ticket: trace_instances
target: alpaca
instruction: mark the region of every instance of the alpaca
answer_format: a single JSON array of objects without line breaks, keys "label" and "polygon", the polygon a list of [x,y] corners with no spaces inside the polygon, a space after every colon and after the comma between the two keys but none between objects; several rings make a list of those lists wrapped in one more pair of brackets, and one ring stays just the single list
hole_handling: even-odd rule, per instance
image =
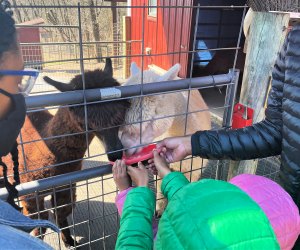
[{"label": "alpaca", "polygon": [[[144,145],[167,137],[178,136],[182,136],[186,134],[191,134],[199,130],[209,130],[211,126],[210,114],[207,106],[198,90],[191,90],[188,109],[189,112],[196,112],[188,114],[186,122],[186,115],[188,99],[188,91],[148,96],[144,97],[141,104],[141,98],[132,98],[130,107],[127,111],[125,119],[125,125],[120,128],[119,133],[119,137],[125,149],[125,154],[130,155],[135,154],[141,150],[140,144]],[[180,65],[176,64],[161,76],[150,69],[143,72],[143,82],[146,84],[152,82],[170,81],[175,79],[180,69]],[[179,163],[172,164],[172,168],[186,172],[186,176],[193,181],[198,180],[200,175],[195,173],[191,174],[189,171],[201,168],[202,159],[184,160],[180,167]],[[139,84],[141,80],[141,71],[134,62],[131,65],[131,76],[123,85]],[[160,205],[158,205],[158,209],[161,210]],[[147,120],[146,122],[140,122]],[[162,117],[169,116],[166,118]]]},{"label": "alpaca", "polygon": [[[213,57],[213,59],[204,67],[194,67],[193,74],[194,77],[198,77],[212,75],[221,74],[225,74],[229,72],[229,69],[233,68],[234,61],[236,52],[236,50],[218,50]],[[242,74],[243,72],[246,54],[241,50],[238,50],[237,60],[236,64],[236,68],[240,70]]]},{"label": "alpaca", "polygon": [[[199,77],[212,75],[223,74],[227,74],[232,67],[233,69],[236,50],[218,50],[215,54],[212,59],[207,65],[203,67],[199,66],[194,66],[193,73],[193,77]],[[238,51],[237,58],[235,68],[240,70],[237,93],[239,94],[241,88],[243,75],[246,56],[246,55],[241,49]],[[220,89],[225,87],[218,87]]]},{"label": "alpaca", "polygon": [[[86,133],[77,135],[60,137],[48,140],[42,140],[24,145],[26,161],[28,172],[21,174],[21,182],[27,182],[75,171],[81,170],[82,166],[82,159],[87,149]],[[60,107],[54,116],[45,110],[39,112],[29,113],[26,118],[22,131],[23,141],[31,141],[56,136],[85,131],[85,124],[84,105],[71,107]],[[124,149],[118,137],[118,126],[124,123],[126,110],[129,106],[129,102],[125,99],[120,101],[112,101],[87,105],[88,128],[93,131],[88,133],[88,143],[91,142],[94,136],[98,137],[104,144],[106,152],[120,150]],[[57,188],[52,194],[51,200],[53,207],[66,205],[57,209],[56,213],[58,226],[65,229],[61,230],[63,240],[66,246],[74,246],[74,240],[70,234],[67,218],[72,213],[72,207],[71,203],[76,201],[76,195],[75,184],[73,187],[67,186]],[[87,89],[119,86],[119,84],[113,77],[113,72],[110,58],[107,60],[104,70],[98,70],[85,72],[85,83]],[[23,211],[26,215],[36,213],[30,217],[37,218],[36,211],[44,211],[44,196],[40,195],[38,199],[35,199],[34,195],[28,195],[22,198]],[[81,75],[77,75],[67,84],[55,81],[47,77],[43,78],[46,82],[55,87],[62,92],[72,90],[79,90],[83,87]],[[108,158],[113,161],[122,157],[122,151],[108,154]],[[43,219],[48,219],[48,212],[42,212],[39,217]],[[24,170],[24,163],[22,157],[19,157],[20,169]],[[56,166],[49,168],[43,168],[45,167],[66,162],[75,161],[70,163]],[[35,229],[33,233],[38,236],[39,230]]]},{"label": "alpaca", "polygon": [[[122,126],[119,131],[119,136],[123,145],[126,149],[126,155],[132,155],[140,151],[142,149],[137,145],[144,144],[148,144],[159,138],[165,138],[166,133],[170,136],[180,136],[185,134],[185,122],[187,107],[187,102],[188,94],[187,91],[181,92],[148,96],[144,97],[141,105],[141,98],[136,98],[131,100],[131,105],[126,114],[125,120],[126,126]],[[196,90],[190,91],[189,112],[202,111],[188,115],[186,134],[190,134],[200,130],[207,130],[211,128],[210,115],[207,109],[208,109],[200,93]],[[143,72],[143,83],[157,82],[175,80],[180,69],[180,65],[176,64],[165,73],[162,75],[157,74],[154,70],[150,69]],[[141,76],[141,72],[135,63],[131,63],[131,75],[127,81],[122,86],[137,84],[140,83]],[[140,131],[140,121],[147,121],[142,123],[142,130]],[[172,116],[168,118],[160,119],[166,116]],[[142,137],[140,136],[140,132],[142,132]]]}]

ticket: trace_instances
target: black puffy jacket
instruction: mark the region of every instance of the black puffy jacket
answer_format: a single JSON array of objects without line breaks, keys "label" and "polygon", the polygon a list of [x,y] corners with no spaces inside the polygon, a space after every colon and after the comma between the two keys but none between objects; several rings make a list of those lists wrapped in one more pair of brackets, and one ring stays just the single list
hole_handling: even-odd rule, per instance
[{"label": "black puffy jacket", "polygon": [[279,177],[280,183],[283,187],[293,198],[300,208],[300,24],[292,29],[289,33],[275,64],[272,75],[272,87],[268,99],[268,104],[263,121],[242,129],[232,130],[204,131],[199,131],[192,136],[192,149],[193,155],[211,159],[222,159],[243,160],[267,157],[281,154],[281,165]]}]

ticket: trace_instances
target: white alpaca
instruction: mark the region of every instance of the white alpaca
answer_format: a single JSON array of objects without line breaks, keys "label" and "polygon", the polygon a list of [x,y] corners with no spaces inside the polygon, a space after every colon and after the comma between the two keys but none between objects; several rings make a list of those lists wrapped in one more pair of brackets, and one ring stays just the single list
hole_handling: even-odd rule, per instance
[{"label": "white alpaca", "polygon": [[[178,136],[182,136],[186,134],[191,134],[199,130],[209,130],[211,126],[210,114],[204,101],[198,90],[192,90],[190,93],[188,112],[201,111],[190,114],[186,117],[188,98],[188,91],[148,96],[144,97],[141,105],[142,98],[137,98],[131,99],[131,106],[126,115],[125,121],[127,125],[119,129],[119,137],[124,147],[127,148],[126,154],[131,155],[142,149],[137,147],[142,144],[147,144],[167,137]],[[174,80],[177,76],[181,66],[177,63],[161,76],[151,69],[143,71],[143,83],[160,82]],[[141,71],[134,62],[131,65],[131,75],[124,85],[140,84],[141,80]],[[185,172],[195,169],[200,169],[202,161],[198,158],[193,160],[192,164],[190,160],[185,160],[180,169]],[[192,177],[192,181],[199,179],[199,174],[193,173]],[[179,163],[171,166],[179,171]],[[147,121],[142,123],[142,130],[140,127],[142,121]],[[187,174],[188,179],[191,176]],[[163,117],[168,116],[167,119]]]}]

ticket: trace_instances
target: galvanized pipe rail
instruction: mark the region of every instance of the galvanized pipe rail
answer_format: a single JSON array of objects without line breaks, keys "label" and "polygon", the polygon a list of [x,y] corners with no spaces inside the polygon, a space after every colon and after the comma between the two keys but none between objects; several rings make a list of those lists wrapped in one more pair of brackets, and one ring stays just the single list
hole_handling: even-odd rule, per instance
[{"label": "galvanized pipe rail", "polygon": [[[35,192],[44,191],[56,187],[68,184],[72,181],[72,183],[84,180],[106,175],[112,173],[112,166],[109,164],[100,166],[88,169],[78,171],[51,177],[24,183],[17,186],[17,190],[19,191],[19,196],[30,194]],[[8,197],[8,193],[6,188],[0,188],[0,199],[4,200]]]},{"label": "galvanized pipe rail", "polygon": [[49,106],[64,105],[82,103],[84,100],[84,92],[87,102],[92,102],[104,100],[116,100],[120,98],[127,98],[140,96],[141,90],[142,89],[144,95],[160,94],[166,92],[184,90],[189,90],[190,86],[193,89],[198,89],[210,87],[216,87],[230,84],[234,78],[232,76],[232,72],[227,74],[224,74],[211,76],[199,77],[188,79],[184,79],[172,81],[159,82],[126,86],[122,86],[110,88],[93,89],[79,90],[60,93],[32,96],[26,97],[26,104],[29,109],[38,108]]}]

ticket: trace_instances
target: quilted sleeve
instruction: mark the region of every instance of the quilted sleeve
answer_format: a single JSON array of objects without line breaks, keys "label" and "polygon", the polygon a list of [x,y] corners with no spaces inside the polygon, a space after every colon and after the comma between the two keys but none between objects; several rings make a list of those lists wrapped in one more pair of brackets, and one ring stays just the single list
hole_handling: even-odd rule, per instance
[{"label": "quilted sleeve", "polygon": [[180,172],[171,172],[163,178],[162,184],[161,186],[161,190],[164,196],[169,200],[180,190],[185,186],[190,183],[184,175]]}]

